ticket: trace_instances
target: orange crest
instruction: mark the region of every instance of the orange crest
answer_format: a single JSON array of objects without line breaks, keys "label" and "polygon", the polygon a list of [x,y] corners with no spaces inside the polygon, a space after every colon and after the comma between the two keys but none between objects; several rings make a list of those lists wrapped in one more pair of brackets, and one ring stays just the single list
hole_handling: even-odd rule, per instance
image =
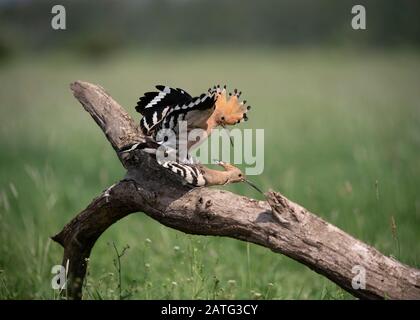
[{"label": "orange crest", "polygon": [[226,85],[222,88],[218,85],[213,87],[213,89],[209,89],[209,92],[216,95],[216,106],[215,111],[217,114],[217,121],[222,125],[233,125],[243,121],[247,121],[248,119],[246,114],[249,109],[250,111],[250,106],[246,106],[246,101],[240,101],[241,92],[236,89],[235,88],[233,93],[226,94]]}]

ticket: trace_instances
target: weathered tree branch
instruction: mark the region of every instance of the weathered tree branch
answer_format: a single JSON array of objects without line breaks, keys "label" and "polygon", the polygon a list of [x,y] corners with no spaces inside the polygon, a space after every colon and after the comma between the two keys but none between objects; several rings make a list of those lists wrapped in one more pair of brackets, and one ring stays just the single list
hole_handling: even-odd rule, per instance
[{"label": "weathered tree branch", "polygon": [[[64,227],[62,231],[52,238],[64,247],[63,266],[69,262],[67,293],[70,298],[79,300],[82,296],[82,285],[90,252],[97,239],[109,226],[130,213],[143,212],[166,226],[192,234],[225,236],[258,244],[296,260],[328,278],[358,298],[377,299],[420,299],[420,270],[412,268],[382,254],[372,247],[356,239],[276,192],[266,193],[270,204],[264,201],[258,201],[225,191],[207,188],[197,188],[193,189],[181,184],[179,180],[165,170],[161,169],[151,157],[141,152],[137,152],[133,155],[120,157],[121,162],[127,169],[127,176],[111,188],[105,191]],[[113,100],[102,88],[88,83],[77,81],[70,86],[74,94],[99,125],[115,150],[135,142],[144,140],[137,125],[118,103]],[[366,269],[366,288],[357,289],[352,288],[352,280],[355,275],[351,270],[358,265]],[[226,203],[232,204],[229,208]]]}]

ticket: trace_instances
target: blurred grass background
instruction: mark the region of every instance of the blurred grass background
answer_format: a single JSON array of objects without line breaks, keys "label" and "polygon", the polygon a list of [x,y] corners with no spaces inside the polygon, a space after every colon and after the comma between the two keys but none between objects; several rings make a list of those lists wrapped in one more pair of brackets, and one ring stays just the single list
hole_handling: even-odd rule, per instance
[{"label": "blurred grass background", "polygon": [[[139,15],[156,20],[148,30],[142,22],[141,34],[115,37],[118,41],[103,41],[115,26],[134,33],[129,17],[133,15],[134,2],[125,1],[114,20],[106,18],[115,1],[105,1],[97,11],[87,11],[79,1],[67,11],[79,12],[77,21],[69,19],[67,34],[52,31],[49,25],[51,2],[1,1],[0,108],[0,299],[56,299],[58,294],[51,289],[51,267],[61,262],[62,249],[48,239],[103,190],[123,176],[124,172],[112,149],[97,126],[71,95],[69,83],[78,79],[100,84],[138,120],[133,108],[139,96],[159,83],[184,88],[197,95],[214,83],[225,83],[230,87],[239,87],[253,107],[249,114],[250,121],[241,127],[265,129],[265,173],[252,179],[264,189],[273,188],[356,237],[410,265],[420,267],[420,91],[420,56],[415,38],[417,22],[412,19],[396,19],[394,26],[399,32],[380,33],[382,23],[374,24],[360,35],[349,29],[349,21],[336,19],[331,27],[301,19],[294,43],[282,34],[282,21],[273,12],[270,20],[264,14],[270,7],[257,8],[247,1],[236,9],[249,15],[254,7],[253,20],[276,26],[270,35],[259,41],[260,33],[248,26],[244,30],[227,22],[227,37],[202,36],[206,39],[197,42],[198,35],[186,34],[186,20],[171,20],[177,27],[173,30],[163,29],[152,37],[145,37],[146,32],[165,22],[172,6],[182,4],[185,11],[197,8],[189,1],[158,1],[160,10],[144,0]],[[254,245],[226,238],[191,236],[165,227],[141,214],[133,214],[111,227],[98,241],[92,253],[84,298],[93,299],[119,299],[118,281],[113,244],[120,250],[129,245],[122,259],[122,297],[128,299],[174,298],[283,299],[346,299],[351,297],[329,281],[290,259]],[[229,10],[213,21],[207,8],[202,15],[207,29],[220,28],[219,22],[229,21]],[[297,20],[302,11],[286,1],[277,13]],[[227,189],[249,196],[259,198],[257,193],[243,185],[233,185]],[[384,21],[389,8],[395,8],[395,2],[389,1],[379,7],[377,21]],[[327,16],[338,17],[345,10],[348,20],[351,6],[340,5]],[[415,9],[402,2],[400,9],[407,13]],[[236,30],[242,43],[229,42]],[[313,13],[313,21],[331,21]],[[329,8],[327,2],[319,1],[323,8]],[[248,20],[242,14],[241,27]],[[210,6],[209,2],[201,1],[202,6]],[[92,24],[83,23],[92,17]],[[392,220],[397,225],[393,233]]]}]

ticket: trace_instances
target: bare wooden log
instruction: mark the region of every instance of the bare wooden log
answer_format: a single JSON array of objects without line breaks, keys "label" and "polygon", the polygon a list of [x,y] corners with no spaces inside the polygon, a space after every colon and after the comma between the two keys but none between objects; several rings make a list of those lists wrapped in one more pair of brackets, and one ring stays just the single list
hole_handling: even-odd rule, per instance
[{"label": "bare wooden log", "polygon": [[[69,264],[67,293],[71,299],[82,299],[82,283],[86,272],[87,260],[96,241],[107,228],[120,219],[131,213],[143,212],[166,226],[191,234],[224,236],[254,243],[283,254],[304,264],[315,271],[325,276],[356,297],[368,299],[420,299],[420,270],[412,268],[382,254],[374,248],[356,239],[273,190],[266,194],[268,201],[259,201],[225,191],[208,188],[197,188],[193,189],[181,184],[179,180],[165,170],[161,169],[151,157],[137,151],[133,156],[129,156],[119,159],[127,169],[126,177],[111,188],[105,191],[64,227],[62,231],[52,238],[64,247],[63,265]],[[104,132],[115,150],[136,141],[144,139],[134,122],[123,109],[101,87],[78,81],[71,86],[75,96],[92,116]],[[363,267],[366,273],[366,286],[357,289],[352,286],[354,266]]]}]

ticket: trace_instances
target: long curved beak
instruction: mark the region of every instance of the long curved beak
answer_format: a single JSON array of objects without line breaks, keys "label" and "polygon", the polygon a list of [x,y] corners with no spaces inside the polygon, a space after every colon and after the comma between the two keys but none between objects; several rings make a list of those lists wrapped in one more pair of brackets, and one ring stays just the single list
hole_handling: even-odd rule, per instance
[{"label": "long curved beak", "polygon": [[245,182],[253,188],[259,192],[264,195],[264,194],[259,187],[258,187],[251,181],[247,179],[244,179],[244,183]]}]

